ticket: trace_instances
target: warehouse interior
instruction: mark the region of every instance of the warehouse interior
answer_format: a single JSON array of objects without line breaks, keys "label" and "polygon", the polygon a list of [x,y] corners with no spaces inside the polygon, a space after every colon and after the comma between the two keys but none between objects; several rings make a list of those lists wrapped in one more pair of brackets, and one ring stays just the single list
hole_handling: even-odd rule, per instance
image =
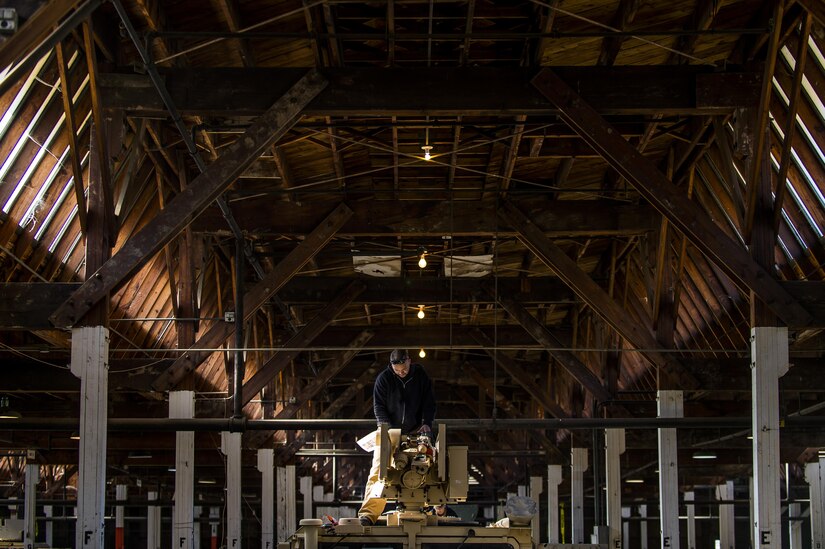
[{"label": "warehouse interior", "polygon": [[[480,524],[498,520],[509,494],[532,495],[538,503],[535,543],[599,543],[623,546],[817,547],[825,533],[825,375],[825,6],[820,0],[179,0],[5,0],[0,7],[0,295],[0,520],[34,517],[25,540],[57,547],[173,547],[182,505],[189,508],[187,544],[255,545],[291,534],[297,517],[353,516],[360,504],[372,456],[355,443],[375,428],[371,386],[394,348],[407,349],[431,376],[448,443],[468,448],[469,497],[456,508]],[[95,519],[85,539],[78,524]]]}]

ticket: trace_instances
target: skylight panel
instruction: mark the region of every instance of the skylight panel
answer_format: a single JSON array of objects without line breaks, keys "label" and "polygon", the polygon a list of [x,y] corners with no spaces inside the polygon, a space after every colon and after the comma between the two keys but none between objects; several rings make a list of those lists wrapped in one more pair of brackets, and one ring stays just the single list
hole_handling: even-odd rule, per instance
[{"label": "skylight panel", "polygon": [[51,52],[43,56],[31,72],[19,91],[0,120],[0,141],[4,138],[6,132],[17,115],[20,107],[31,90],[33,85],[47,60],[51,57]]},{"label": "skylight panel", "polygon": [[19,223],[20,226],[25,229],[30,222],[35,222],[31,230],[36,229],[37,223],[36,213],[44,207],[43,199],[61,170],[70,150],[69,146],[67,145],[57,162],[54,165],[52,169],[41,185],[39,189]]},{"label": "skylight panel", "polygon": [[[75,205],[50,245],[49,246],[48,250],[51,254],[54,252],[57,246],[68,229],[77,213],[77,207],[79,206]],[[78,231],[78,236],[83,232]],[[65,258],[61,261],[65,262]]]},{"label": "skylight panel", "polygon": [[[74,176],[71,176],[66,183],[59,196],[54,203],[47,215],[42,221],[35,235],[35,240],[40,240],[66,199],[73,189],[74,183]],[[90,156],[88,151],[81,161],[81,168],[84,168],[87,163]]]},{"label": "skylight panel", "polygon": [[[783,203],[782,214],[783,218],[800,245],[807,250],[809,247],[800,232],[792,221],[792,219],[787,215],[785,207]],[[801,206],[798,200],[798,196],[790,179],[786,177],[786,189],[790,191],[795,198],[796,203]],[[772,165],[777,172],[779,171],[779,163],[775,156],[771,153],[770,157]],[[775,193],[772,193],[772,197],[775,199]]]}]

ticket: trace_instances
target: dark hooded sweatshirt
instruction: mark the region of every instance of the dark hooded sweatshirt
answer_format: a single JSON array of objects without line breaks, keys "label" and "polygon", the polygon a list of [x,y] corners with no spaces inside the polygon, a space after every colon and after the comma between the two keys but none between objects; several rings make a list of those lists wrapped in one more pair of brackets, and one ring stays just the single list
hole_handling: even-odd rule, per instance
[{"label": "dark hooded sweatshirt", "polygon": [[391,428],[401,428],[403,434],[415,432],[423,423],[432,428],[436,407],[432,383],[430,379],[420,364],[413,363],[407,376],[403,379],[396,375],[390,365],[376,377],[374,389],[374,412],[378,423],[388,423]]}]

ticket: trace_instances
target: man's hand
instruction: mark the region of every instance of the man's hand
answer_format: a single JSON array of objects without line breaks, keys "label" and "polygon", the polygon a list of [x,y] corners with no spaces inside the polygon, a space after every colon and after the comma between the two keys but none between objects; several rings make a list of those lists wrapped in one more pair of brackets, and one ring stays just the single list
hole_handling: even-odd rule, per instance
[{"label": "man's hand", "polygon": [[419,428],[418,432],[419,434],[423,434],[432,435],[432,431],[429,425],[424,424]]}]

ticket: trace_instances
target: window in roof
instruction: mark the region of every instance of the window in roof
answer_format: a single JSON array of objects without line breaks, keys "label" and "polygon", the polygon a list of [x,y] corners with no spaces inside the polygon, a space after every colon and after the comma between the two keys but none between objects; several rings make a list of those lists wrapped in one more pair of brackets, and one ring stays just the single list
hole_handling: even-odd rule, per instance
[{"label": "window in roof", "polygon": [[[30,132],[50,101],[55,96],[54,88],[43,104],[25,132],[18,141],[13,152],[6,161],[0,171],[0,180],[5,176],[28,138],[39,147],[38,151],[3,207],[3,212],[8,214],[18,197],[45,155],[52,154],[48,149],[57,135],[62,129],[65,119],[65,112],[61,114],[54,127],[42,144],[37,142],[31,137]],[[89,80],[88,75],[74,96],[76,102],[87,88]],[[88,113],[83,125],[89,117]]]},{"label": "window in roof", "polygon": [[42,69],[46,62],[51,57],[51,52],[43,56],[31,72],[28,78],[21,87],[17,94],[0,120],[0,140],[4,137],[6,132],[10,126],[12,121],[16,118],[19,109],[30,92]]},{"label": "window in roof", "polygon": [[[53,253],[60,242],[63,236],[66,232],[77,214],[77,209],[78,207],[76,203],[75,205],[70,213],[67,217],[57,234],[51,243],[48,249],[50,253]],[[78,235],[82,235],[82,232],[78,230]],[[65,263],[67,258],[65,258],[61,261]]]},{"label": "window in roof", "polygon": [[[805,217],[813,228],[817,235],[822,236],[822,231],[819,226],[814,220],[813,216],[794,186],[790,178],[785,178],[786,188],[790,190],[797,204]],[[771,117],[771,125],[781,139],[785,139],[785,135],[774,117]],[[821,205],[825,204],[822,194],[816,185],[810,185],[814,192],[814,194]],[[791,147],[791,155],[796,165],[802,165],[793,147]],[[779,171],[779,163],[772,153],[771,155],[771,162],[776,170]]]},{"label": "window in roof", "polygon": [[[819,116],[821,121],[825,121],[825,106],[817,93],[814,89],[807,77],[803,74],[802,83],[802,87],[810,102]],[[795,70],[796,65],[796,61],[787,46],[783,46],[781,53],[791,70]],[[787,98],[785,98],[786,103],[787,105]]]},{"label": "window in roof", "polygon": [[[74,176],[71,176],[67,181],[48,213],[41,222],[39,227],[35,235],[35,240],[40,240],[70,193],[72,193],[74,184]],[[81,161],[81,170],[87,165],[90,155],[88,151]]]},{"label": "window in roof", "polygon": [[[814,222],[810,213],[801,200],[790,178],[786,178],[786,189],[794,199],[795,203],[801,210],[804,216],[809,222],[818,236],[821,236],[821,232]],[[810,248],[797,228],[790,217],[786,214],[787,206],[787,202],[784,202],[782,210],[782,215],[787,225],[801,246],[806,249]],[[778,174],[779,168],[779,162],[775,155],[771,153],[770,157],[773,168]],[[772,196],[775,200],[775,193],[772,193]]]}]

